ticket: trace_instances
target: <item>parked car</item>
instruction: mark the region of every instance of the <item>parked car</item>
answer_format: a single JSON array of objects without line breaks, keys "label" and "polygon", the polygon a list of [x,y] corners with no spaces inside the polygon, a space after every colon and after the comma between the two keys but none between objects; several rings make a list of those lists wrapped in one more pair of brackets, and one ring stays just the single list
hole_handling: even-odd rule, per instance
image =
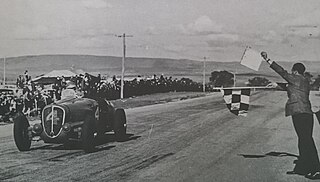
[{"label": "parked car", "polygon": [[3,96],[1,95],[6,96],[13,96],[11,97],[15,96],[15,92],[14,89],[8,88],[0,88],[0,96]]},{"label": "parked car", "polygon": [[0,89],[0,121],[9,122],[13,121],[12,120],[13,110],[17,108],[13,108],[14,103],[16,103],[17,99],[16,93],[14,89],[10,88],[2,87]]},{"label": "parked car", "polygon": [[86,152],[93,152],[95,147],[94,141],[96,136],[97,137],[105,135],[105,132],[114,131],[115,135],[118,140],[122,140],[126,135],[126,128],[127,128],[125,111],[121,108],[115,108],[112,103],[103,99],[99,100],[95,100],[87,98],[68,98],[46,106],[42,112],[41,123],[37,123],[32,126],[30,126],[28,119],[22,112],[18,112],[14,120],[14,138],[17,148],[21,151],[26,151],[30,149],[31,141],[35,138],[41,139],[46,143],[61,143],[67,145],[72,140],[77,140],[81,142],[83,150]]}]

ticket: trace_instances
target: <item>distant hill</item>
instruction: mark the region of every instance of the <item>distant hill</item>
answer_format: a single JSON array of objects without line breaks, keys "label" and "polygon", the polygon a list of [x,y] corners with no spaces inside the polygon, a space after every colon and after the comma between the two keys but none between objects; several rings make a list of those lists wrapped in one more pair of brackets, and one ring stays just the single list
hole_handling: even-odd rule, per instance
[{"label": "distant hill", "polygon": [[[121,67],[122,57],[82,55],[40,55],[34,56],[11,57],[6,59],[6,74],[8,80],[15,80],[19,74],[23,74],[26,69],[33,78],[40,75],[56,69],[67,69],[71,70],[72,66],[75,69],[82,69],[87,72],[97,75],[99,72],[102,75],[111,76],[115,75],[119,76],[121,73]],[[195,81],[202,82],[203,66],[203,62],[191,60],[183,59],[146,58],[134,58],[128,57],[125,62],[126,72],[126,76],[138,76],[136,75],[148,76],[164,74],[166,76],[172,76],[177,78],[188,77]],[[239,64],[239,62],[206,62],[206,80],[208,81],[211,72],[217,70],[225,70],[237,73],[237,81],[245,81],[256,76],[264,76],[271,80],[277,81],[281,79],[272,72],[266,63],[263,63],[259,72],[251,70]],[[315,75],[320,73],[320,64],[317,62],[304,61],[309,71]],[[290,70],[292,63],[290,62],[281,62],[280,64],[287,69]],[[3,80],[3,63],[1,59],[0,64],[0,79]]]}]

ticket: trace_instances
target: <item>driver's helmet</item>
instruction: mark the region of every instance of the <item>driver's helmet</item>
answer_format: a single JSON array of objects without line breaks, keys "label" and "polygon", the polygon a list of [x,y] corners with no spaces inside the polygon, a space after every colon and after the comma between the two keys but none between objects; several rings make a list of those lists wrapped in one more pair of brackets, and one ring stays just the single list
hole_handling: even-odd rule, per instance
[{"label": "driver's helmet", "polygon": [[76,86],[74,82],[70,81],[67,83],[66,89],[76,89]]}]

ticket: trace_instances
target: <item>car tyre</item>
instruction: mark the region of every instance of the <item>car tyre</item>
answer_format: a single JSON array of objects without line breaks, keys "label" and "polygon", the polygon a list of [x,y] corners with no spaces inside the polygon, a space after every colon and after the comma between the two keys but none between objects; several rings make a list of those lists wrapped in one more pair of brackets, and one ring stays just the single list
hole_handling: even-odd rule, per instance
[{"label": "car tyre", "polygon": [[94,118],[89,116],[85,119],[85,120],[83,125],[81,134],[82,144],[83,150],[87,153],[93,152],[95,148],[94,139]]},{"label": "car tyre", "polygon": [[23,113],[19,112],[18,112],[14,118],[14,125],[13,129],[14,135],[14,140],[17,147],[19,151],[26,151],[30,150],[31,142],[31,140],[28,134],[28,129],[30,125],[27,118],[26,117]]},{"label": "car tyre", "polygon": [[115,136],[117,141],[121,141],[125,139],[126,135],[126,128],[127,130],[126,123],[126,117],[124,109],[116,109],[114,119],[114,128]]}]

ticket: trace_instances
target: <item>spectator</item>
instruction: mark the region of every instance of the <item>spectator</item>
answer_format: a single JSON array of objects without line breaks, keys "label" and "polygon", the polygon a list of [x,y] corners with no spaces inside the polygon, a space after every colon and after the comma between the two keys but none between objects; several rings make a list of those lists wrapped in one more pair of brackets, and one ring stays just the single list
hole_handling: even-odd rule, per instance
[{"label": "spectator", "polygon": [[24,75],[25,79],[25,83],[23,84],[27,84],[29,80],[28,70],[25,70]]}]

